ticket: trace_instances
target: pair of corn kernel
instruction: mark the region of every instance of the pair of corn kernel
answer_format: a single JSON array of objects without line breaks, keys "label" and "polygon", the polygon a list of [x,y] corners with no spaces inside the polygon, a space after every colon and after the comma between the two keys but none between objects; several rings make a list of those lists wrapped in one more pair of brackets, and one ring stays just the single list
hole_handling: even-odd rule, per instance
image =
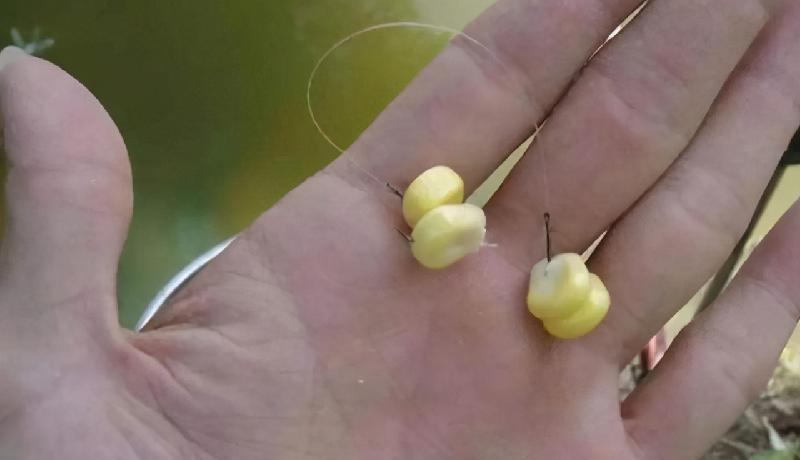
[{"label": "pair of corn kernel", "polygon": [[542,320],[545,329],[553,336],[564,339],[578,338],[594,330],[606,316],[610,305],[610,297],[608,291],[599,277],[589,272],[580,255],[572,253],[562,253],[549,260],[544,259],[535,265],[531,271],[529,290],[527,299],[528,310],[536,317]]},{"label": "pair of corn kernel", "polygon": [[411,238],[411,251],[416,260],[425,267],[433,269],[442,269],[479,250],[483,244],[486,228],[486,219],[482,209],[473,205],[464,203],[464,183],[460,176],[453,170],[445,166],[436,166],[425,171],[410,184],[403,196],[403,214],[406,221],[412,229]]},{"label": "pair of corn kernel", "polygon": [[[486,231],[486,220],[483,210],[476,206],[464,203],[464,182],[456,172],[446,166],[436,166],[419,175],[408,187],[403,197],[403,216],[412,230],[411,251],[416,260],[425,267],[433,269],[446,268],[467,255],[478,251],[483,244]],[[551,260],[545,259],[536,264],[531,272],[527,305],[532,314],[543,321],[544,328],[553,336],[565,339],[581,337],[596,328],[606,315],[610,305],[609,293],[600,278],[589,272],[579,254],[565,253],[556,256]]]}]

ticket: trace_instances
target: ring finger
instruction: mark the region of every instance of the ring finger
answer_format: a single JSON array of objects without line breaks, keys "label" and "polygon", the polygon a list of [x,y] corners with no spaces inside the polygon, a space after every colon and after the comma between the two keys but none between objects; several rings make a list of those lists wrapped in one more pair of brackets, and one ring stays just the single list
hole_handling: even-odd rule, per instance
[{"label": "ring finger", "polygon": [[621,337],[625,340],[617,357],[619,363],[625,363],[701,286],[723,262],[743,233],[762,193],[800,121],[800,22],[800,3],[786,1],[784,7],[754,45],[721,94],[698,136],[658,183],[609,233],[593,256],[590,265],[606,282],[615,299],[615,307],[594,339],[608,347],[617,346]]},{"label": "ring finger", "polygon": [[521,268],[544,256],[542,215],[546,211],[552,215],[554,249],[558,252],[579,252],[621,215],[650,187],[690,141],[725,81],[766,22],[775,1],[738,0],[726,2],[723,9],[715,2],[691,0],[652,1],[631,24],[592,59],[572,89],[556,110],[539,137],[486,208],[497,241],[507,242],[500,249],[505,257]]}]

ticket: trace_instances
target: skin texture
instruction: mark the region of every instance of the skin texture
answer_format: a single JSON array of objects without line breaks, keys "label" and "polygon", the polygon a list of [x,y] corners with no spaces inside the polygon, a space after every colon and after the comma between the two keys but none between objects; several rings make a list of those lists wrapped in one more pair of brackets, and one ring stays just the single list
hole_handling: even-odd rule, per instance
[{"label": "skin texture", "polygon": [[[346,154],[272,207],[194,280],[143,334],[120,330],[116,320],[115,271],[132,208],[131,175],[122,138],[98,102],[78,83],[50,63],[24,56],[0,70],[0,103],[9,169],[6,231],[0,252],[0,448],[3,458],[48,459],[499,459],[678,459],[698,457],[761,389],[800,314],[800,207],[795,206],[771,232],[724,295],[680,336],[651,377],[624,403],[618,401],[617,376],[621,367],[721,263],[744,229],[759,196],[800,120],[800,3],[795,1],[727,0],[656,0],[580,72],[581,67],[619,21],[637,6],[635,0],[502,0],[467,30],[503,60],[499,67],[459,39],[428,67]],[[402,189],[428,167],[444,163],[463,175],[467,194],[532,130],[574,81],[535,143],[487,208],[490,240],[498,243],[444,271],[422,270],[394,229],[403,225],[400,201],[362,169]],[[528,272],[544,255],[541,214],[547,208],[553,216],[555,252],[579,252],[606,228],[611,230],[588,265],[609,288],[613,306],[599,329],[576,341],[552,340],[525,308]]]}]

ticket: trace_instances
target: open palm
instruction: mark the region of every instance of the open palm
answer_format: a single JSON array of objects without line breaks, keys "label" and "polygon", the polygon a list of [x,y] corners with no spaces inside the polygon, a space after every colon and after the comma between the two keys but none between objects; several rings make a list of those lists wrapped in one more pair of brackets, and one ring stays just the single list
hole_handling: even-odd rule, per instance
[{"label": "open palm", "polygon": [[[504,63],[489,61],[466,40],[456,39],[377,120],[351,149],[268,211],[177,295],[142,334],[121,330],[116,319],[115,272],[131,211],[130,169],[119,132],[90,93],[52,64],[6,50],[0,80],[5,145],[9,161],[7,230],[0,255],[0,448],[3,458],[236,459],[672,459],[697,457],[761,389],[800,313],[800,209],[796,205],[765,241],[725,294],[684,332],[651,377],[620,405],[617,389],[619,369],[713,273],[736,243],[800,118],[800,2],[743,0],[654,0],[635,21],[581,68],[613,28],[638,5],[638,0],[502,1],[468,29]],[[441,272],[418,267],[394,227],[402,228],[400,202],[383,184],[405,185],[428,166],[445,163],[461,173],[471,191],[535,128],[569,86],[540,136],[487,207],[489,241],[497,244]],[[612,295],[612,311],[598,330],[576,341],[552,340],[525,310],[528,269],[544,255],[542,212],[553,214],[555,250],[579,252],[606,230],[610,230],[588,264],[606,283]]]}]

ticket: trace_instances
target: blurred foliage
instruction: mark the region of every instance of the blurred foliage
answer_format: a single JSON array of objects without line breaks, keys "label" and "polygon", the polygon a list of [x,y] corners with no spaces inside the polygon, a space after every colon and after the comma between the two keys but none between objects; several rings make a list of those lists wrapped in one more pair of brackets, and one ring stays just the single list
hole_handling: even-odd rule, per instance
[{"label": "blurred foliage", "polygon": [[750,460],[795,460],[800,458],[800,446],[793,445],[783,450],[767,450],[755,453],[750,458]]},{"label": "blurred foliage", "polygon": [[41,29],[37,27],[34,28],[29,38],[26,38],[17,28],[12,27],[10,31],[11,40],[13,45],[24,50],[27,53],[33,55],[39,55],[51,47],[55,44],[55,40],[50,37],[43,37],[41,34]]}]

